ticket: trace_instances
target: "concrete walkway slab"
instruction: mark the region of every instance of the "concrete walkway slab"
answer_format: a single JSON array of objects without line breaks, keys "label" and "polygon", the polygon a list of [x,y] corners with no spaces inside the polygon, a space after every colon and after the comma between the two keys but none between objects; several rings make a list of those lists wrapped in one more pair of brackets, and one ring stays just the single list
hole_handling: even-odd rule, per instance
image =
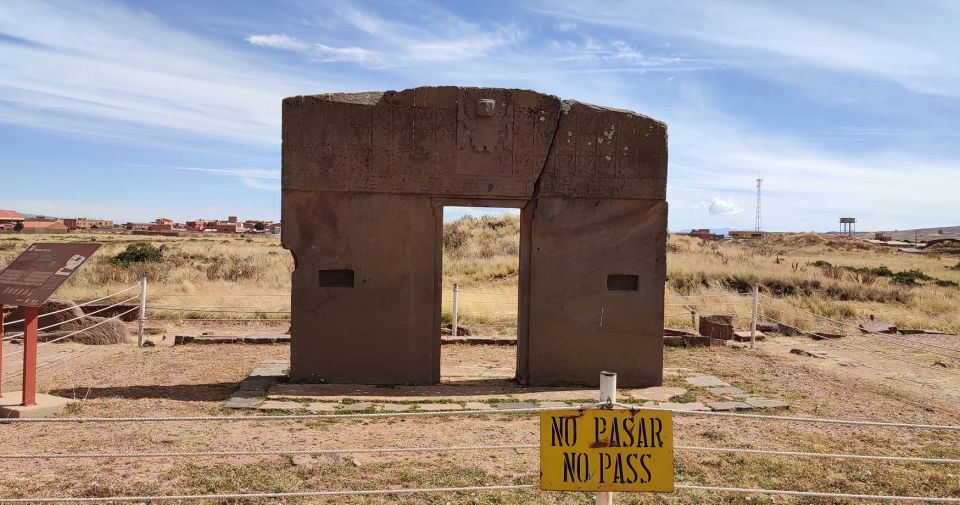
[{"label": "concrete walkway slab", "polygon": [[700,375],[686,378],[686,382],[694,386],[703,387],[730,387],[729,383],[725,382],[717,377],[710,375]]},{"label": "concrete walkway slab", "polygon": [[722,402],[708,403],[707,406],[711,409],[715,411],[723,411],[746,410],[750,409],[755,407],[747,403],[743,402],[728,401],[730,402]]}]

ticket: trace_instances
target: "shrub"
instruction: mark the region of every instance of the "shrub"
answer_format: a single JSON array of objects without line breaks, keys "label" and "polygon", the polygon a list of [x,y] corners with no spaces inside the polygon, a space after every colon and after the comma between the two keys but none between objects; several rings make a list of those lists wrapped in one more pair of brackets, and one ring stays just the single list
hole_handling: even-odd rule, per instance
[{"label": "shrub", "polygon": [[132,264],[148,262],[158,262],[162,261],[163,257],[164,246],[157,247],[150,243],[144,242],[138,242],[128,245],[126,249],[113,257],[112,262],[121,266],[128,266]]},{"label": "shrub", "polygon": [[948,266],[947,268],[952,270],[956,270],[960,271],[960,262],[958,262],[958,264],[954,266]]},{"label": "shrub", "polygon": [[920,281],[928,281],[933,279],[929,276],[918,270],[907,270],[898,272],[892,275],[891,281],[894,283],[911,286],[918,285]]},{"label": "shrub", "polygon": [[869,271],[874,275],[882,277],[892,277],[894,274],[888,267],[884,266],[874,268]]},{"label": "shrub", "polygon": [[823,268],[828,267],[832,267],[832,264],[826,261],[822,260],[818,260],[810,264],[813,266]]},{"label": "shrub", "polygon": [[960,283],[958,283],[954,281],[938,279],[934,281],[934,284],[941,287],[960,287]]}]

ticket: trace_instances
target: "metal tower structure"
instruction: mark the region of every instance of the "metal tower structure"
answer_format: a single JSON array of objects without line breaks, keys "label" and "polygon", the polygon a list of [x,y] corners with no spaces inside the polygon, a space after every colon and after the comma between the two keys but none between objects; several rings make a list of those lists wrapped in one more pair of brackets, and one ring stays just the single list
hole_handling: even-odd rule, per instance
[{"label": "metal tower structure", "polygon": [[755,232],[760,233],[762,232],[761,209],[761,190],[763,179],[758,177],[756,180],[757,194],[756,213]]}]

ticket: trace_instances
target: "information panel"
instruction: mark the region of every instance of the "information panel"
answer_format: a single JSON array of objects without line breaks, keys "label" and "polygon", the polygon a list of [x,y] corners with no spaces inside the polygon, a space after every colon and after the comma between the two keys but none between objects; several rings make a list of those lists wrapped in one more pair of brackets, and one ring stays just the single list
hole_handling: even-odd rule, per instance
[{"label": "information panel", "polygon": [[0,305],[37,307],[43,304],[101,245],[94,243],[34,243],[8,265],[0,274]]},{"label": "information panel", "polygon": [[598,409],[572,410],[543,411],[540,415],[540,461],[541,489],[564,491],[665,492],[674,492],[674,463],[672,413],[668,411],[652,410]]}]

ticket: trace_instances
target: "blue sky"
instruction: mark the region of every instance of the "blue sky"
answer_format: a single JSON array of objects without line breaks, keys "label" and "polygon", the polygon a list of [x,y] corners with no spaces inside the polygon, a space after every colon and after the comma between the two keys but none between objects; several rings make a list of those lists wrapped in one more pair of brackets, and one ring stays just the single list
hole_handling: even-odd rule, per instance
[{"label": "blue sky", "polygon": [[958,225],[960,167],[960,3],[951,0],[850,2],[665,1],[661,2],[347,2],[277,1],[54,2],[6,0],[0,2],[0,207],[28,212],[132,220],[208,217],[272,218],[279,207],[280,109],[282,97],[333,91],[381,90],[440,84],[529,88],[569,98],[637,111],[668,123],[670,228],[713,227],[753,228],[756,175],[764,177],[764,228],[778,230],[831,230],[841,215],[858,217],[863,230]]}]

